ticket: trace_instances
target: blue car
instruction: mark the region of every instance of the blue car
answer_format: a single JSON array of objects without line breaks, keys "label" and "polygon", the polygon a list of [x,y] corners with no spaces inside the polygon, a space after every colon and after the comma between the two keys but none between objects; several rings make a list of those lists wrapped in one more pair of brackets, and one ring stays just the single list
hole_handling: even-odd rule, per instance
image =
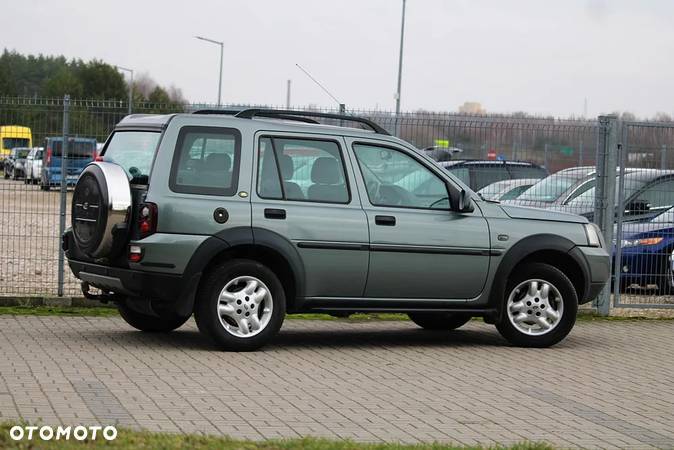
[{"label": "blue car", "polygon": [[[67,166],[66,181],[69,186],[75,185],[78,178],[84,167],[95,159],[97,150],[97,143],[96,139],[90,138],[71,137],[69,140],[68,150],[65,162]],[[53,186],[59,186],[61,183],[62,169],[61,171],[63,140],[63,137],[49,137],[45,139],[44,145],[43,160],[40,181],[40,185],[43,190],[48,190]]]},{"label": "blue car", "polygon": [[622,249],[620,265],[621,275],[621,288],[624,289],[636,284],[642,287],[650,285],[657,285],[659,294],[664,295],[674,293],[674,206],[650,220],[645,222],[632,222],[623,224],[622,240],[621,245]]}]

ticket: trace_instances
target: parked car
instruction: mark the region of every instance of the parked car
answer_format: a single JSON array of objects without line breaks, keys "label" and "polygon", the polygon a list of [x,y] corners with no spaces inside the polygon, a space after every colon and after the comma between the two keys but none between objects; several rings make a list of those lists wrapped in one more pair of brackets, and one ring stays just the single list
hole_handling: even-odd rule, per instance
[{"label": "parked car", "polygon": [[432,159],[437,162],[442,162],[451,160],[457,155],[461,154],[464,150],[456,147],[446,147],[432,146],[423,149],[423,152]]},{"label": "parked car", "polygon": [[[674,293],[674,208],[670,208],[646,222],[631,222],[623,225],[622,234],[620,242],[621,250],[620,268],[621,274],[621,288],[625,288],[634,285],[645,287],[649,285],[657,285],[659,294],[664,295]],[[614,245],[613,259],[617,254]]]},{"label": "parked car", "polygon": [[457,160],[442,161],[437,164],[456,176],[474,191],[478,191],[484,187],[495,182],[504,180],[524,178],[543,178],[548,176],[548,172],[545,168],[530,162],[510,161],[478,160],[457,159]]},{"label": "parked car", "polygon": [[484,187],[477,192],[487,199],[500,201],[516,199],[520,195],[541,179],[538,178],[519,178],[521,179],[504,180],[493,183]]},{"label": "parked car", "polygon": [[532,207],[547,208],[562,205],[566,203],[594,185],[596,170],[594,166],[584,166],[564,169],[548,176],[544,177],[516,198],[505,202],[507,204]]},{"label": "parked car", "polygon": [[[85,166],[96,158],[96,139],[88,138],[70,137],[66,161],[67,166],[66,181],[67,185],[74,185]],[[49,137],[45,139],[40,182],[41,189],[48,190],[53,186],[57,186],[61,184],[61,180],[62,172],[61,168],[63,141],[63,137]]]},{"label": "parked car", "polygon": [[[352,116],[311,112],[249,109],[227,115],[217,111],[198,111],[191,114],[129,115],[117,125],[96,162],[90,163],[81,174],[72,197],[72,228],[65,232],[62,245],[74,276],[80,279],[85,297],[115,302],[124,320],[138,330],[167,332],[179,327],[194,313],[199,330],[223,350],[255,350],[273,338],[288,313],[314,312],[341,315],[362,311],[404,311],[421,328],[444,331],[460,327],[476,315],[493,324],[514,345],[544,348],[562,340],[574,326],[578,305],[594,299],[608,280],[609,256],[597,227],[578,215],[507,206],[479,198],[458,177],[439,168],[434,161],[369,120]],[[370,130],[320,125],[314,117],[359,122]],[[92,286],[103,293],[94,296]]]},{"label": "parked car", "polygon": [[[623,185],[624,199],[624,221],[643,221],[654,217],[674,205],[674,171],[667,171],[655,169],[626,169]],[[558,210],[580,214],[592,221],[594,217],[595,185],[576,197]],[[615,205],[618,206],[619,186],[619,180],[616,180]]]},{"label": "parked car", "polygon": [[43,147],[34,147],[27,156],[26,161],[26,175],[24,179],[26,184],[38,184],[40,179],[42,166],[43,152]]},{"label": "parked car", "polygon": [[4,163],[4,178],[6,179],[11,177],[14,181],[25,176],[25,168],[26,158],[31,149],[22,147],[12,148]]}]

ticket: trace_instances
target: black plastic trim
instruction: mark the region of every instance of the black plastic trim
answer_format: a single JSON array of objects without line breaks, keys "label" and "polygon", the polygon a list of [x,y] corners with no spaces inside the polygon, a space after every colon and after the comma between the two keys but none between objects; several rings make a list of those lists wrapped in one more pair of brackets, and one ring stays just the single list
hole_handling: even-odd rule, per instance
[{"label": "black plastic trim", "polygon": [[353,243],[345,243],[317,242],[311,242],[303,241],[297,243],[297,247],[301,248],[312,249],[323,249],[342,250],[346,250],[365,251],[369,250],[369,244]]},{"label": "black plastic trim", "polygon": [[254,117],[279,118],[287,119],[293,116],[315,117],[344,120],[363,124],[372,129],[375,133],[390,136],[389,132],[371,120],[365,118],[344,114],[324,113],[311,111],[289,110],[259,109],[253,108],[244,110],[235,114],[235,117],[247,119],[253,119]]}]

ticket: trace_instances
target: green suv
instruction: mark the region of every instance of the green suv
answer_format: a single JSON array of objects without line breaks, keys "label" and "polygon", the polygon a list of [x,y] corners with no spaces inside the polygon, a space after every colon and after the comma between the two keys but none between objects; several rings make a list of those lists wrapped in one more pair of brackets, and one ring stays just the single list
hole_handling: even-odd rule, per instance
[{"label": "green suv", "polygon": [[342,316],[357,312],[404,312],[420,327],[433,331],[458,328],[473,317],[482,317],[515,346],[546,347],[561,341],[574,326],[578,305],[594,299],[608,280],[609,258],[597,226],[576,215],[504,205],[484,200],[405,141],[393,137],[377,124],[363,118],[311,112],[248,109],[239,111],[199,111],[189,114],[127,116],[117,125],[96,161],[87,166],[77,182],[72,201],[72,226],[62,238],[68,261],[87,298],[115,301],[124,320],[142,331],[167,332],[180,327],[193,313],[199,329],[221,349],[238,351],[259,349],[279,331],[286,314],[313,312]]}]

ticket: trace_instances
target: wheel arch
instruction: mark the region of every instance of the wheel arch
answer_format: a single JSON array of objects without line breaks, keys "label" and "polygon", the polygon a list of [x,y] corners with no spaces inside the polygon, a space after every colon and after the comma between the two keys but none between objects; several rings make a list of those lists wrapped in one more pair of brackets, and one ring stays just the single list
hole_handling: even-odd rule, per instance
[{"label": "wheel arch", "polygon": [[561,270],[571,281],[576,291],[580,303],[588,291],[590,281],[589,268],[581,253],[573,242],[561,236],[549,234],[538,234],[526,238],[520,241],[508,250],[501,260],[495,274],[489,298],[489,304],[497,310],[497,321],[501,318],[504,294],[510,275],[524,264],[535,262],[547,263]]},{"label": "wheel arch", "polygon": [[254,260],[266,266],[275,273],[281,282],[286,298],[286,308],[291,311],[294,307],[296,298],[303,296],[304,288],[304,269],[297,251],[290,241],[278,234],[267,230],[248,227],[239,227],[223,231],[206,239],[197,249],[186,267],[183,277],[187,283],[177,309],[181,312],[190,313],[194,308],[195,300],[202,282],[212,268],[230,259],[239,258]]}]

